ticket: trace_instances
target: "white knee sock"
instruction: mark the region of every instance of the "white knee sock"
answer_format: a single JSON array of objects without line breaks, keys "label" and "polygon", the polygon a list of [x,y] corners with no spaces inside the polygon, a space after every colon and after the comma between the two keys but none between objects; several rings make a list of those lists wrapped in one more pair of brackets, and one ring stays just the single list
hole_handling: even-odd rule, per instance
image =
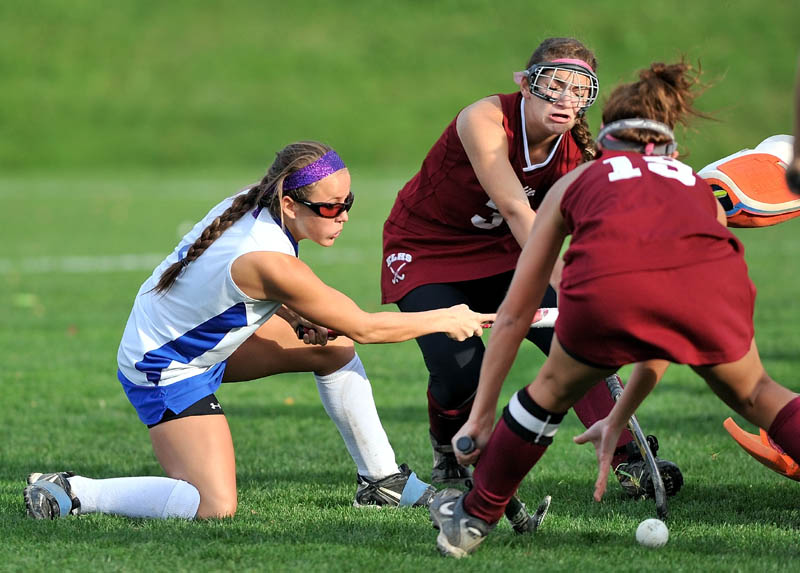
[{"label": "white knee sock", "polygon": [[357,353],[351,362],[335,372],[324,376],[315,374],[317,386],[324,408],[337,427],[354,462],[360,475],[374,481],[399,472],[393,451],[380,421],[373,398],[371,386]]},{"label": "white knee sock", "polygon": [[199,506],[200,498],[198,490],[188,482],[164,477],[150,476],[101,479],[92,479],[80,476],[69,477],[72,492],[79,500],[81,504],[80,513],[106,513],[139,518],[159,518],[178,517],[193,520]]}]

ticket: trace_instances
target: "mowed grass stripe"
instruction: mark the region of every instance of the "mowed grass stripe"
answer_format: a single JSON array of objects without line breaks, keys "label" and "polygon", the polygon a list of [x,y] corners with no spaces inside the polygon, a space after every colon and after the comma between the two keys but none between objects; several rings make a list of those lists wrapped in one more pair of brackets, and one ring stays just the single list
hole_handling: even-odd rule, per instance
[{"label": "mowed grass stripe", "polygon": [[[7,273],[24,273],[28,274],[47,273],[101,273],[127,271],[153,270],[164,258],[163,254],[149,253],[151,254],[140,254],[46,257],[34,257],[16,260],[0,258],[0,274]],[[344,264],[358,265],[366,262],[364,254],[360,251],[346,248],[337,248],[314,264]]]}]

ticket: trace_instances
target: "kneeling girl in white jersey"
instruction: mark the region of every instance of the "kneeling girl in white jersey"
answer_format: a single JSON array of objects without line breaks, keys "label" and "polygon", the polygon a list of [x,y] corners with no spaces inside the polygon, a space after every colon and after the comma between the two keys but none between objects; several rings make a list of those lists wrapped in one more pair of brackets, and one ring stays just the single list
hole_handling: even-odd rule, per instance
[{"label": "kneeling girl in white jersey", "polygon": [[[424,505],[434,491],[404,465],[399,467],[375,409],[371,387],[352,343],[398,342],[440,331],[460,341],[482,332],[481,324],[494,316],[474,313],[465,305],[417,313],[365,312],[345,295],[323,283],[297,256],[299,240],[308,239],[323,246],[331,246],[340,234],[353,201],[348,170],[334,150],[317,142],[298,142],[281,150],[263,180],[215,206],[182,240],[139,289],[118,352],[118,378],[143,423],[147,424],[155,454],[168,477],[136,477],[91,479],[66,472],[30,474],[24,496],[29,515],[38,518],[52,518],[77,513],[103,512],[136,517],[170,517],[197,518],[234,516],[237,506],[234,450],[228,423],[215,393],[222,383],[251,380],[283,372],[313,372],[325,409],[338,428],[358,469],[355,505]],[[327,327],[345,335],[329,341]]]}]

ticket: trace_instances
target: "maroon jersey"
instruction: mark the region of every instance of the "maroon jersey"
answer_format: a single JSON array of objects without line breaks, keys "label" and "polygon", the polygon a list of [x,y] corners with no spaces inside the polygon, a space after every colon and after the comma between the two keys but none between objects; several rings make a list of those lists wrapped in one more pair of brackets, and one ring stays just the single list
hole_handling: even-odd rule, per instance
[{"label": "maroon jersey", "polygon": [[716,220],[717,204],[709,185],[688,166],[674,159],[663,156],[644,156],[638,153],[604,151],[601,157],[574,181],[562,196],[561,209],[568,230],[572,236],[569,248],[563,257],[565,265],[561,286],[566,287],[593,278],[625,272],[674,268],[722,258],[744,251],[740,241]]},{"label": "maroon jersey", "polygon": [[657,358],[685,364],[704,365],[730,362],[741,358],[750,347],[753,336],[752,316],[756,291],[748,277],[741,242],[716,220],[717,204],[709,185],[684,164],[665,156],[647,156],[625,152],[604,152],[564,193],[560,207],[572,239],[563,259],[565,263],[559,293],[559,317],[555,327],[557,339],[569,353],[587,363],[611,367]]},{"label": "maroon jersey", "polygon": [[[514,269],[520,249],[508,226],[480,184],[464,149],[456,129],[456,116],[428,153],[419,172],[403,187],[384,226],[381,286],[383,303],[395,302],[414,288],[426,284],[455,282],[487,277]],[[525,142],[521,92],[499,95],[503,113],[503,126],[508,140],[509,160],[528,196],[532,208],[537,209],[545,194],[555,181],[582,161],[581,151],[569,133],[558,139],[546,161],[537,165],[530,165]]]}]

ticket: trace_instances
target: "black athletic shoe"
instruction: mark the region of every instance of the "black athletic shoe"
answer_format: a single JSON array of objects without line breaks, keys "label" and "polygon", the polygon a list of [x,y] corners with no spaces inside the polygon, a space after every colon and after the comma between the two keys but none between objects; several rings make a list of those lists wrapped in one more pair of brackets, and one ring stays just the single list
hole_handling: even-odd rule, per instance
[{"label": "black athletic shoe", "polygon": [[410,470],[405,463],[398,467],[399,472],[376,481],[372,481],[362,476],[357,474],[357,489],[353,505],[357,507],[367,506],[380,507],[408,507],[427,506],[435,491],[433,487],[417,478],[416,474]]},{"label": "black athletic shoe", "polygon": [[80,502],[77,497],[73,495],[68,478],[75,475],[71,472],[43,473],[33,473],[28,476],[27,485],[23,491],[23,495],[28,515],[35,519],[54,519],[71,514],[77,515],[80,510]]},{"label": "black athletic shoe", "polygon": [[533,515],[529,513],[524,503],[515,495],[511,499],[506,507],[505,515],[515,531],[520,534],[534,533],[544,520],[551,502],[551,496],[547,495],[539,505]]},{"label": "black athletic shoe", "polygon": [[[433,448],[434,464],[432,474],[432,484],[459,489],[466,491],[472,488],[473,484],[472,472],[470,468],[460,465],[450,444],[442,444],[430,433],[430,438]],[[521,534],[534,532],[543,520],[549,506],[550,496],[547,496],[539,507],[533,516],[528,512],[525,504],[515,495],[510,500],[505,511],[505,515],[516,532]]]},{"label": "black athletic shoe", "polygon": [[[625,446],[628,454],[628,459],[613,470],[624,492],[632,498],[655,498],[655,493],[650,469],[635,442],[631,442]],[[647,441],[652,453],[656,458],[656,463],[662,478],[667,496],[674,496],[682,487],[684,479],[678,466],[674,463],[657,457],[657,453],[659,446],[657,438],[652,435],[647,435]]]},{"label": "black athletic shoe", "polygon": [[445,444],[439,443],[432,433],[430,439],[433,449],[433,465],[431,481],[433,485],[449,487],[454,487],[466,490],[471,489],[473,482],[470,468],[460,465],[457,460],[452,445],[449,443]]}]

